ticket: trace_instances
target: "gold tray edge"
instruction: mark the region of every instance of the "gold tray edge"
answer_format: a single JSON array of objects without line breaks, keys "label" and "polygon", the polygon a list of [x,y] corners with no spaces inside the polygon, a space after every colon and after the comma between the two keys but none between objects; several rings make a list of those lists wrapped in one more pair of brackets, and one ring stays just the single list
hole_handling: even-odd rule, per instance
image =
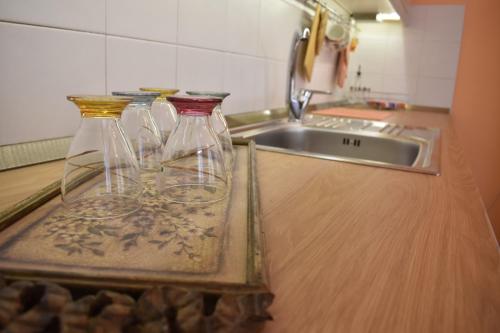
[{"label": "gold tray edge", "polygon": [[[242,140],[234,143],[234,145],[247,146],[249,155],[248,172],[249,181],[248,189],[249,193],[248,218],[249,237],[247,244],[247,285],[224,283],[212,283],[209,287],[195,283],[178,280],[145,280],[127,281],[105,278],[100,279],[93,277],[76,278],[70,275],[66,276],[60,273],[53,273],[45,272],[43,278],[45,280],[71,286],[87,286],[91,287],[134,290],[160,285],[173,285],[205,292],[215,292],[245,294],[270,294],[267,282],[267,275],[263,258],[263,247],[260,219],[258,189],[256,177],[256,149],[254,141]],[[31,196],[0,212],[0,232],[60,194],[60,179],[40,190]],[[8,280],[37,280],[41,278],[39,273],[26,271],[21,272],[4,271],[0,273]]]}]

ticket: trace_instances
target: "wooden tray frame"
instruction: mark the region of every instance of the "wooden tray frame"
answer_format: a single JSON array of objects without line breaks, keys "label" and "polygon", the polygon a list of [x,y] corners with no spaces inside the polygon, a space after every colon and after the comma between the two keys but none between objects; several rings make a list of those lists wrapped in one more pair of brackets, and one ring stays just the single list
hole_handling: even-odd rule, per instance
[{"label": "wooden tray frame", "polygon": [[[261,226],[258,187],[256,172],[256,150],[254,141],[238,140],[234,145],[243,145],[248,147],[248,191],[247,236],[247,257],[246,261],[247,269],[246,285],[235,288],[214,284],[204,290],[181,281],[171,285],[190,289],[194,289],[204,292],[225,294],[226,293],[249,294],[269,294],[268,281],[268,275],[265,265],[264,237]],[[98,289],[107,288],[122,291],[141,290],[158,284],[153,282],[149,285],[142,282],[138,284],[124,283],[117,281],[75,277],[70,278],[60,274],[49,274],[41,276],[40,273],[2,272],[3,276],[8,280],[48,280],[77,288],[86,287]],[[60,181],[56,181],[25,199],[0,213],[0,232],[17,222],[21,218],[32,212],[60,194]]]},{"label": "wooden tray frame", "polygon": [[[18,280],[39,281],[36,283],[46,283],[55,282],[67,287],[75,295],[92,297],[97,291],[98,295],[107,292],[103,289],[109,289],[127,294],[140,299],[150,292],[158,292],[158,288],[177,289],[183,290],[203,304],[202,309],[190,306],[192,311],[203,318],[204,331],[208,332],[227,331],[228,327],[243,329],[254,331],[262,326],[262,322],[273,319],[266,309],[272,304],[274,296],[270,291],[268,274],[265,263],[264,235],[262,231],[256,170],[256,150],[254,141],[239,140],[234,142],[235,145],[244,145],[248,147],[248,189],[247,234],[246,283],[236,288],[223,285],[212,284],[206,288],[182,283],[182,281],[165,284],[152,283],[148,286],[141,282],[137,285],[109,280],[97,280],[87,277],[69,278],[59,274],[55,275],[45,274],[40,275],[40,272],[3,272],[3,278],[12,284]],[[60,180],[53,183],[0,213],[0,233],[4,230],[60,194]],[[225,327],[213,328],[215,322],[224,323]],[[187,318],[185,324],[188,325],[191,319]]]}]

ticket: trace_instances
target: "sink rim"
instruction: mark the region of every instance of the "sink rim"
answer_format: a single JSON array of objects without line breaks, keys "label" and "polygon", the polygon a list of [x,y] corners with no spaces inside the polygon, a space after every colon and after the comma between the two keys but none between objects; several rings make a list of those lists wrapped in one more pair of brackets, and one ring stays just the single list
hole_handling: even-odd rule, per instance
[{"label": "sink rim", "polygon": [[377,132],[373,132],[361,130],[348,130],[316,127],[310,124],[292,123],[285,121],[273,121],[264,123],[259,126],[242,126],[231,131],[235,134],[231,135],[236,138],[251,139],[260,134],[279,131],[289,128],[301,128],[310,131],[332,132],[350,135],[365,137],[383,138],[395,141],[417,144],[419,147],[419,151],[412,166],[409,166],[378,161],[312,152],[265,145],[256,144],[257,149],[268,151],[292,155],[309,157],[368,166],[372,166],[404,171],[420,173],[439,176],[441,172],[440,167],[440,130],[436,128],[429,128],[419,127],[419,129],[425,129],[434,136],[430,139],[412,135],[410,136],[403,136]]}]

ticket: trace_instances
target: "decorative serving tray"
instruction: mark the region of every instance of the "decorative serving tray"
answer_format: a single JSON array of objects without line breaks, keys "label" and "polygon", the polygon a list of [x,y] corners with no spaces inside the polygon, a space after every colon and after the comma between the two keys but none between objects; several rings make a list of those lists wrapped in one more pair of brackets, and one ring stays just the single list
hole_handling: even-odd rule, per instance
[{"label": "decorative serving tray", "polygon": [[[258,207],[258,197],[255,173],[255,151],[254,144],[235,146],[235,161],[230,192],[226,199],[210,205],[192,205],[171,203],[156,195],[153,177],[146,177],[142,209],[124,218],[97,220],[88,220],[71,216],[61,203],[60,196],[55,197],[32,212],[21,218],[0,233],[0,271],[6,278],[15,279],[47,280],[74,285],[92,285],[100,287],[144,288],[160,284],[183,286],[209,292],[267,292],[267,281],[263,258],[263,247]],[[85,210],[93,207],[80,207]]]}]

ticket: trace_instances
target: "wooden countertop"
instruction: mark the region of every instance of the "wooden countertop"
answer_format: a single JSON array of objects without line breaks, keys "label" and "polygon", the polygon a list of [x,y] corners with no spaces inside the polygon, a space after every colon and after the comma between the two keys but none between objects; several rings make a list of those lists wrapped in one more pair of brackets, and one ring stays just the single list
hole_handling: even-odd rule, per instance
[{"label": "wooden countertop", "polygon": [[[270,310],[275,319],[265,325],[263,332],[500,332],[500,253],[476,186],[451,127],[450,117],[445,114],[418,112],[399,112],[387,121],[405,124],[441,127],[443,131],[441,159],[442,176],[435,176],[259,151],[257,157],[262,212],[272,291],[277,295]],[[19,182],[28,195],[54,181],[54,170],[61,169],[61,161],[38,165],[38,172],[32,172],[34,167],[0,172],[0,193],[10,193]],[[12,199],[5,195],[0,198],[0,207]],[[18,190],[16,201],[23,194]],[[45,172],[44,166],[53,170]]]},{"label": "wooden countertop", "polygon": [[38,164],[32,166],[4,171],[0,171],[0,211],[4,210],[29,196],[61,178],[64,168],[64,160]]},{"label": "wooden countertop", "polygon": [[441,160],[442,176],[433,176],[260,151],[257,158],[262,211],[272,289],[276,296],[271,312],[275,320],[264,327],[266,332],[500,332],[500,255],[478,191],[451,127],[450,118],[447,114],[408,112],[395,114],[387,121],[408,124],[441,127],[443,131]]}]

